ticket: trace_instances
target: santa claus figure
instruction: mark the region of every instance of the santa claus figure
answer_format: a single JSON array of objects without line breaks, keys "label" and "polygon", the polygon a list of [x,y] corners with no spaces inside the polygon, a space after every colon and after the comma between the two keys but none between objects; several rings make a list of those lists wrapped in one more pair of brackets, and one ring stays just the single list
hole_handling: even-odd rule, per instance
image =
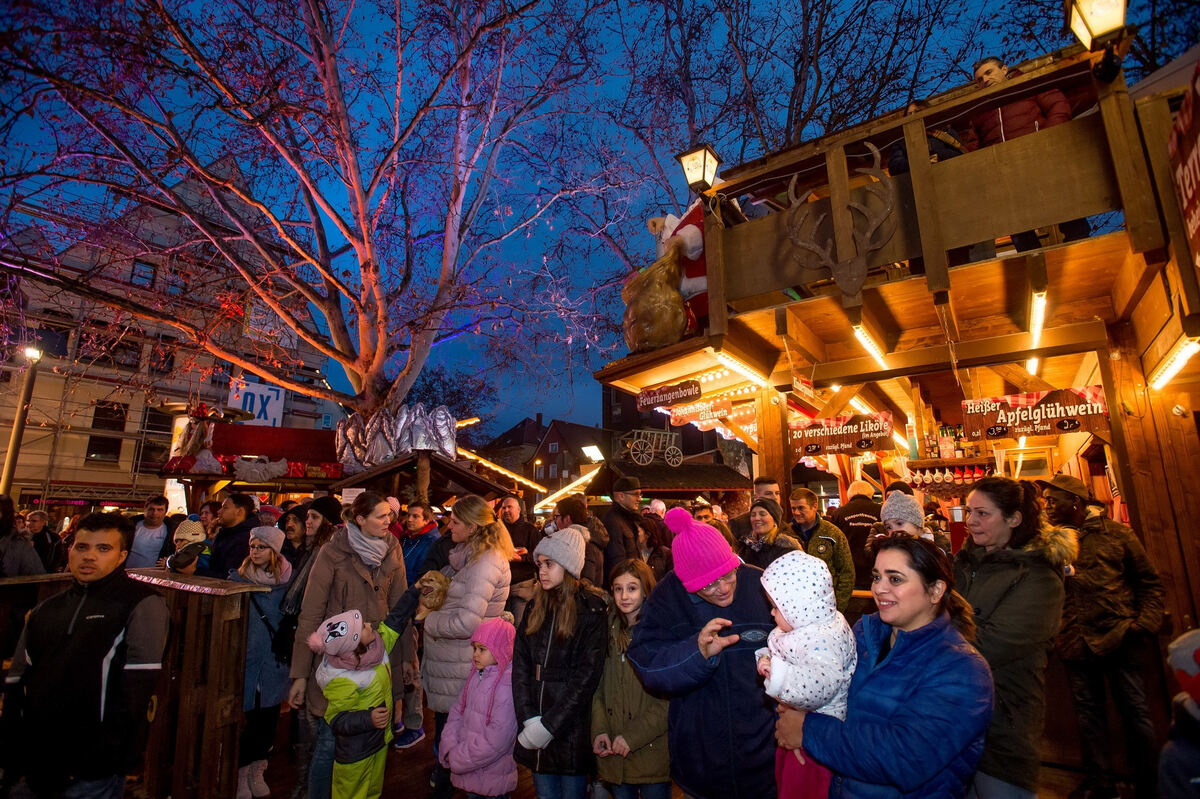
[{"label": "santa claus figure", "polygon": [[672,249],[677,251],[680,262],[680,292],[684,299],[687,311],[687,327],[684,335],[692,335],[702,331],[707,322],[708,312],[708,291],[706,263],[704,253],[704,208],[699,199],[690,205],[681,219],[672,215],[650,219],[647,227],[657,240],[656,254],[660,259]]}]

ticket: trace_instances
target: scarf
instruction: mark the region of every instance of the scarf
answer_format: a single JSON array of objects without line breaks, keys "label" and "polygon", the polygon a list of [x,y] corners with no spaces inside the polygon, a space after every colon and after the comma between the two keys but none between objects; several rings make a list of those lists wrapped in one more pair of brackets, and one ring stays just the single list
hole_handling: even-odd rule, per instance
[{"label": "scarf", "polygon": [[378,633],[361,656],[356,656],[353,650],[340,655],[326,655],[326,661],[334,667],[353,671],[371,669],[383,662],[385,652],[382,639]]},{"label": "scarf", "polygon": [[277,579],[270,571],[259,567],[252,563],[249,564],[242,575],[248,582],[259,585],[272,586],[287,584],[291,580],[292,574],[292,566],[285,558],[281,558],[282,562],[282,569]]},{"label": "scarf", "polygon": [[371,569],[378,568],[388,551],[388,537],[375,538],[364,534],[358,526],[351,522],[346,522],[345,526],[348,534],[348,540],[352,548],[364,563]]},{"label": "scarf", "polygon": [[743,539],[743,543],[750,549],[755,552],[760,552],[766,543],[764,539],[759,539],[752,537]]}]

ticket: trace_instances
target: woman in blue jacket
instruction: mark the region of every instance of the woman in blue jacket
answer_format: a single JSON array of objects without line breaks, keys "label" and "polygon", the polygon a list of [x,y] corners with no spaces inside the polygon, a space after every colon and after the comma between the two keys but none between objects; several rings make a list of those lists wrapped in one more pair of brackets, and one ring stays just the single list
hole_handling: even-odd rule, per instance
[{"label": "woman in blue jacket", "polygon": [[846,720],[782,707],[776,735],[781,747],[804,750],[835,773],[830,798],[963,797],[981,755],[992,711],[993,689],[988,664],[968,642],[975,634],[971,608],[956,590],[950,560],[934,543],[902,534],[876,538],[872,590],[879,612],[862,618],[854,627],[859,662],[851,683]]},{"label": "woman in blue jacket", "polygon": [[237,799],[270,796],[264,776],[269,752],[274,739],[282,702],[287,697],[289,667],[278,662],[273,650],[272,637],[281,625],[283,614],[280,605],[292,575],[292,566],[282,554],[286,534],[278,527],[258,526],[251,531],[248,556],[237,570],[229,572],[229,580],[269,587],[269,593],[251,593],[247,628],[243,707],[245,722],[240,742]]},{"label": "woman in blue jacket", "polygon": [[671,758],[671,778],[691,797],[720,797],[724,799],[770,799],[775,796],[773,728],[773,704],[762,691],[756,668],[755,650],[763,646],[774,624],[760,581],[762,570],[741,564],[717,529],[692,520],[685,508],[671,509],[663,520],[675,534],[672,544],[675,569],[657,584],[644,606],[626,655],[647,690],[668,697],[668,749],[680,756]]}]

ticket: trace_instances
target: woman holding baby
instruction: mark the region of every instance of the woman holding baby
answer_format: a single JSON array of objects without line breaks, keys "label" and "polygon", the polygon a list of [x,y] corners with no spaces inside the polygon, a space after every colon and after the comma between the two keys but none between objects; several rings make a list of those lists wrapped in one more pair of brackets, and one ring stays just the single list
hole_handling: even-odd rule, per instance
[{"label": "woman holding baby", "polygon": [[901,534],[875,538],[872,591],[879,613],[864,616],[854,627],[857,663],[849,683],[846,705],[816,712],[781,705],[775,736],[780,746],[817,761],[833,773],[829,797],[961,797],[967,789],[981,755],[992,708],[993,688],[988,665],[970,643],[975,632],[971,608],[956,590],[950,559],[931,542]]}]

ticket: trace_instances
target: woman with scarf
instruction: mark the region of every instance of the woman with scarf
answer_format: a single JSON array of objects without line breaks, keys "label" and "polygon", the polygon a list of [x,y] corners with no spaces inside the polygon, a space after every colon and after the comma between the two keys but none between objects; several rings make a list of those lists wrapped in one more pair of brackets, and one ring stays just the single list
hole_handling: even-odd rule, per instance
[{"label": "woman with scarf", "polygon": [[[391,606],[400,599],[408,585],[399,543],[390,533],[391,510],[384,496],[366,490],[341,514],[344,524],[316,554],[309,574],[297,625],[291,668],[292,683],[288,700],[293,708],[307,705],[308,713],[305,717],[313,733],[314,746],[309,762],[308,799],[326,799],[330,798],[334,756],[334,735],[324,717],[327,705],[325,695],[313,677],[320,661],[305,642],[325,619],[350,610],[360,610],[365,624],[376,625],[385,619]],[[406,682],[398,676],[415,671],[415,651],[411,636],[401,632],[400,642],[391,652],[393,698],[398,699]],[[325,497],[315,501],[309,512],[311,518],[314,509]]]},{"label": "woman with scarf", "polygon": [[[454,546],[449,555],[450,565],[442,570],[451,580],[444,604],[424,617],[424,657],[421,666],[421,680],[426,692],[426,703],[435,713],[435,750],[450,710],[457,701],[472,669],[473,650],[470,638],[484,620],[500,616],[507,600],[511,578],[509,562],[516,555],[508,530],[486,501],[476,495],[465,495],[452,506],[448,529]],[[434,797],[449,797],[452,792],[449,769],[437,764],[434,770]]]},{"label": "woman with scarf", "polygon": [[268,796],[270,792],[264,778],[270,748],[274,740],[282,702],[286,696],[288,684],[288,667],[278,662],[272,647],[272,639],[282,620],[281,602],[292,575],[292,565],[281,555],[286,535],[278,527],[259,526],[251,531],[248,556],[238,569],[229,573],[229,580],[269,587],[270,593],[250,593],[251,612],[247,629],[243,708],[245,721],[240,743],[237,799]]},{"label": "woman with scarf", "polygon": [[754,501],[749,512],[750,532],[748,536],[736,543],[735,552],[743,562],[764,569],[782,555],[800,548],[796,540],[781,530],[780,525],[783,513],[781,506],[775,501],[769,498],[759,498]]}]

